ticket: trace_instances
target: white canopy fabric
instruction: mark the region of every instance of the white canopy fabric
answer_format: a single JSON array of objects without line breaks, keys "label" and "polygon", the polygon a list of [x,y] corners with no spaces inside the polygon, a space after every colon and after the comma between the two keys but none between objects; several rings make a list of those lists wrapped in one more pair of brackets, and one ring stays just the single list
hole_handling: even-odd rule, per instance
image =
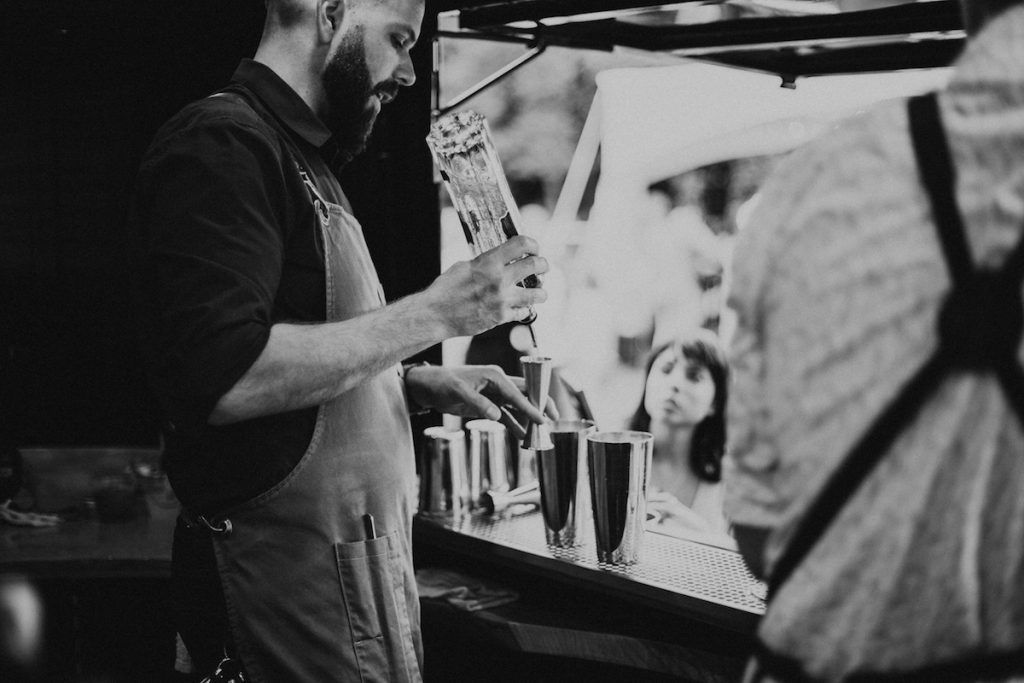
[{"label": "white canopy fabric", "polygon": [[598,89],[552,221],[560,226],[572,225],[590,172],[600,149],[600,172],[593,205],[584,231],[580,233],[591,271],[610,309],[616,311],[617,325],[624,330],[642,328],[649,315],[646,304],[661,277],[653,268],[634,265],[651,261],[644,255],[650,248],[644,214],[649,184],[719,161],[790,151],[824,130],[838,119],[885,99],[915,94],[938,88],[949,78],[948,70],[912,71],[800,78],[794,88],[783,88],[778,77],[757,72],[687,61],[680,65],[606,70],[597,76]]},{"label": "white canopy fabric", "polygon": [[646,184],[724,159],[780,152],[791,149],[819,132],[830,121],[883,99],[918,93],[940,87],[948,77],[946,70],[828,76],[798,79],[795,88],[783,88],[779,77],[735,68],[689,62],[678,66],[606,70],[598,75],[601,156],[602,176],[633,177]]}]

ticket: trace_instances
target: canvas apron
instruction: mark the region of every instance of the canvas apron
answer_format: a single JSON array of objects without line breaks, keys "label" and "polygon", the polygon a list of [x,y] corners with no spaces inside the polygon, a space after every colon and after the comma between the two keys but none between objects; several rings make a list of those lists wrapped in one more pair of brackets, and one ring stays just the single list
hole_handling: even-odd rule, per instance
[{"label": "canvas apron", "polygon": [[[1024,276],[1024,240],[1019,242],[999,270],[981,270],[973,264],[955,194],[954,170],[935,94],[928,94],[909,100],[909,120],[919,172],[928,193],[942,251],[953,284],[938,317],[938,350],[912,377],[841,462],[803,516],[788,546],[783,550],[769,577],[769,603],[825,532],[838,513],[887,452],[895,440],[952,371],[991,373],[998,379],[1006,399],[1024,425],[1024,371],[1017,361],[1024,323],[1021,289]],[[856,672],[843,680],[864,683],[961,681],[1004,678],[1024,674],[1024,643],[1010,651],[977,653],[912,671],[890,672]],[[814,680],[798,660],[772,650],[759,638],[748,679],[809,683]]]},{"label": "canvas apron", "polygon": [[[244,504],[208,519],[234,647],[250,681],[255,683],[320,682],[421,681],[422,653],[419,626],[419,607],[411,556],[411,515],[415,468],[407,410],[399,366],[394,366],[320,407],[310,445],[293,471],[276,486]],[[357,221],[337,204],[327,202],[301,167],[323,238],[327,321],[344,320],[384,306],[384,295]],[[364,518],[372,514],[376,537],[370,538]]]}]

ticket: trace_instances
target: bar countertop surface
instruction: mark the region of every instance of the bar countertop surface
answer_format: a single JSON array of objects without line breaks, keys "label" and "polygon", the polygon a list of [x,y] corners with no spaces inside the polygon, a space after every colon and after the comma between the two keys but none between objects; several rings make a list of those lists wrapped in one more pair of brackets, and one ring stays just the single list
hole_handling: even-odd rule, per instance
[{"label": "bar countertop surface", "polygon": [[549,548],[545,541],[542,517],[538,511],[522,515],[497,517],[474,513],[457,517],[417,515],[413,523],[417,540],[480,560],[514,563],[526,571],[552,580],[592,589],[664,611],[673,611],[729,631],[751,633],[765,609],[763,584],[750,573],[737,551],[714,545],[646,531],[640,561],[628,567],[598,562],[592,535],[584,534],[577,547],[569,549]]}]

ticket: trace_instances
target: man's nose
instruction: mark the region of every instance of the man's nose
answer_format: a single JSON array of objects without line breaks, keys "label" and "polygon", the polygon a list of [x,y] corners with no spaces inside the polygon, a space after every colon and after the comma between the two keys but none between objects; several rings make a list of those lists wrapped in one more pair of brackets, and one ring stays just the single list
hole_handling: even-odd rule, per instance
[{"label": "man's nose", "polygon": [[410,54],[406,53],[395,72],[395,80],[403,86],[409,86],[413,85],[416,79],[415,71]]}]

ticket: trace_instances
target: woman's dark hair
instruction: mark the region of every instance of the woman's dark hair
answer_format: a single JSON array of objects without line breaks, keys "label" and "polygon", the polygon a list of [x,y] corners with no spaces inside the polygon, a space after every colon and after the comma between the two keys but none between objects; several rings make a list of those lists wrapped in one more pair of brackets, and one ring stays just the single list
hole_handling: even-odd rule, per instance
[{"label": "woman's dark hair", "polygon": [[711,376],[715,389],[712,405],[712,412],[694,427],[689,454],[689,466],[698,478],[714,483],[721,479],[721,461],[724,454],[727,436],[726,425],[726,408],[728,400],[729,368],[725,352],[711,333],[685,337],[662,345],[652,350],[645,365],[644,386],[639,405],[629,422],[629,430],[649,431],[651,418],[644,405],[648,377],[658,356],[667,349],[674,347],[678,357],[688,359],[706,368]]}]

